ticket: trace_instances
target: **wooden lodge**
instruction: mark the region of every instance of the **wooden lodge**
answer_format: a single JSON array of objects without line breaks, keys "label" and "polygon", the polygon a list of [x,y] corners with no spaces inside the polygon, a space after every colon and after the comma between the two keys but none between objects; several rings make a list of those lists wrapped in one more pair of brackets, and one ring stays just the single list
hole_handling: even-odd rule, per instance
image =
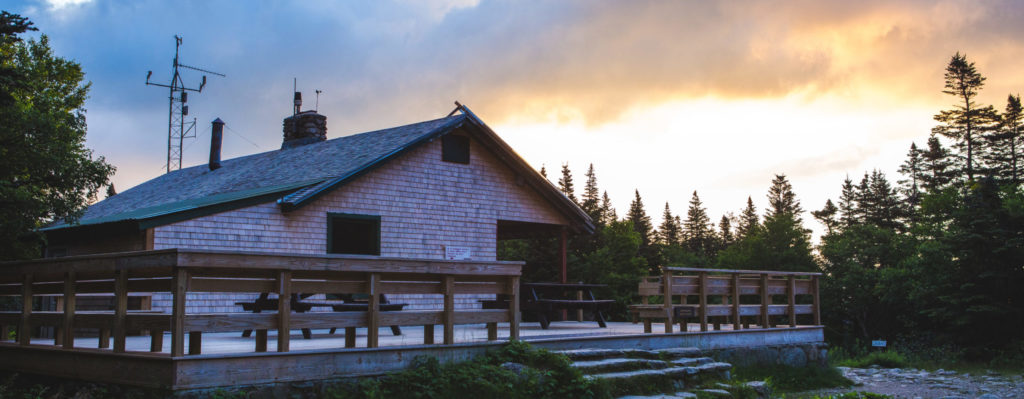
[{"label": "wooden lodge", "polygon": [[[326,140],[326,117],[307,110],[284,120],[284,142],[278,150],[221,161],[218,153],[211,152],[211,163],[170,172],[90,206],[76,225],[58,224],[45,229],[49,244],[46,253],[49,257],[164,249],[186,249],[318,255],[345,254],[417,259],[495,261],[498,239],[520,237],[526,234],[548,234],[565,240],[568,234],[592,232],[594,227],[588,216],[534,170],[469,109],[460,105],[450,116],[440,119]],[[188,309],[195,312],[236,312],[238,301],[253,301],[253,294],[196,294]],[[436,309],[441,307],[440,297],[413,294],[391,298],[409,304],[409,309]],[[143,308],[167,312],[172,305],[170,295],[154,292],[150,297],[141,292]],[[478,298],[466,297],[457,306],[479,307]],[[224,123],[213,123],[213,141],[217,141]]]},{"label": "wooden lodge", "polygon": [[[425,355],[448,361],[469,359],[509,339],[523,339],[548,349],[700,347],[706,349],[748,345],[777,345],[822,342],[817,274],[665,268],[663,275],[638,281],[636,321],[593,324],[553,321],[551,327],[521,322],[521,303],[531,303],[521,290],[521,262],[496,261],[497,240],[546,233],[562,239],[563,284],[566,235],[594,231],[590,218],[534,170],[476,116],[461,104],[449,117],[326,141],[326,117],[308,111],[285,119],[282,149],[223,161],[214,150],[209,164],[171,172],[92,205],[76,225],[56,224],[45,229],[49,242],[44,259],[0,263],[0,297],[19,298],[20,310],[0,312],[0,368],[18,372],[174,390],[305,381],[378,374],[408,367],[416,356]],[[215,121],[212,148],[218,148],[222,125]],[[364,299],[338,305],[336,293]],[[652,334],[651,322],[665,322],[665,333]],[[481,309],[481,302],[501,303],[504,307]]]}]

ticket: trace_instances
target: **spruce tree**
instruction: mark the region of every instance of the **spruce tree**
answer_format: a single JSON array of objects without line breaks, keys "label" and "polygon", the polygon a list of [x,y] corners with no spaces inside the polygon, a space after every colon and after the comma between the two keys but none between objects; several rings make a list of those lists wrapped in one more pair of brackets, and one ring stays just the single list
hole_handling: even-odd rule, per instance
[{"label": "spruce tree", "polygon": [[944,148],[938,138],[934,134],[929,137],[927,142],[928,148],[922,152],[922,159],[925,165],[924,172],[922,175],[922,186],[926,192],[934,193],[948,186],[953,180],[955,174],[950,152]]},{"label": "spruce tree", "polygon": [[113,183],[112,183],[107,187],[106,194],[106,198],[109,198],[117,194],[116,190]]},{"label": "spruce tree", "polygon": [[677,245],[681,242],[681,227],[677,223],[678,218],[672,215],[669,205],[666,201],[663,217],[663,221],[658,230],[659,243],[666,246]]},{"label": "spruce tree", "polygon": [[639,191],[635,189],[635,198],[630,205],[627,216],[627,220],[632,223],[634,231],[640,235],[641,241],[641,246],[645,247],[651,244],[653,237],[653,226],[650,218],[646,213]]},{"label": "spruce tree", "polygon": [[720,245],[720,249],[724,249],[735,242],[735,238],[733,234],[732,227],[732,213],[722,216],[718,225],[719,231]]},{"label": "spruce tree", "polygon": [[752,202],[752,198],[748,196],[747,204],[741,213],[736,232],[736,240],[742,240],[748,238],[756,231],[760,223],[756,208]]},{"label": "spruce tree", "polygon": [[712,252],[711,249],[714,237],[709,216],[708,216],[696,191],[694,191],[690,201],[686,219],[683,223],[683,234],[685,246],[691,251],[698,254],[708,255]]},{"label": "spruce tree", "polygon": [[1002,118],[1002,127],[1005,133],[1009,137],[1011,161],[1011,182],[1016,185],[1020,180],[1020,172],[1019,163],[1021,152],[1021,140],[1024,133],[1022,126],[1024,123],[1024,113],[1022,107],[1020,95],[1015,96],[1008,95],[1007,105]]},{"label": "spruce tree", "polygon": [[831,199],[827,199],[824,207],[820,210],[812,212],[812,216],[819,221],[826,227],[827,235],[832,235],[838,231],[839,221],[837,218],[839,212],[839,208],[835,206]]},{"label": "spruce tree", "polygon": [[602,199],[600,207],[600,211],[601,217],[605,224],[609,224],[618,220],[616,211],[612,205],[609,196],[605,190],[602,195]]},{"label": "spruce tree", "polygon": [[987,161],[993,175],[1017,185],[1019,180],[1018,159],[1020,149],[1022,109],[1019,96],[1008,95],[1006,108],[1001,118],[999,128],[986,136],[986,141],[990,147],[986,154]]},{"label": "spruce tree", "polygon": [[848,229],[854,225],[861,223],[861,217],[858,211],[857,204],[857,193],[851,179],[847,176],[843,184],[838,208],[840,214],[839,218],[840,224],[844,229]]},{"label": "spruce tree", "polygon": [[920,201],[920,187],[921,181],[924,171],[924,162],[922,156],[922,151],[917,148],[916,143],[912,143],[907,155],[907,158],[898,170],[905,178],[897,182],[901,185],[901,190],[911,206],[916,206]]},{"label": "spruce tree", "polygon": [[575,196],[572,174],[567,163],[562,165],[561,176],[558,182],[559,190],[569,199],[574,203],[579,204],[579,202]]},{"label": "spruce tree", "polygon": [[601,213],[601,197],[597,186],[596,175],[594,169],[593,164],[590,164],[586,175],[586,182],[582,199],[581,207],[591,218],[597,225],[604,225],[604,221]]},{"label": "spruce tree", "polygon": [[982,106],[975,101],[979,91],[984,85],[986,79],[977,71],[973,62],[967,61],[966,56],[957,52],[946,67],[944,93],[956,97],[958,102],[953,109],[941,111],[933,118],[942,124],[933,128],[933,132],[955,140],[962,151],[966,151],[966,174],[968,180],[974,180],[975,167],[974,158],[978,149],[976,141],[985,130],[990,128],[996,120],[996,112],[992,106]]},{"label": "spruce tree", "polygon": [[788,181],[784,174],[776,174],[773,180],[767,196],[769,201],[769,208],[765,218],[766,221],[783,217],[790,217],[798,224],[803,223],[800,214],[803,210],[792,189],[792,185]]},{"label": "spruce tree", "polygon": [[547,179],[547,174],[545,166],[542,163],[542,166],[540,170],[539,171],[540,175]]}]

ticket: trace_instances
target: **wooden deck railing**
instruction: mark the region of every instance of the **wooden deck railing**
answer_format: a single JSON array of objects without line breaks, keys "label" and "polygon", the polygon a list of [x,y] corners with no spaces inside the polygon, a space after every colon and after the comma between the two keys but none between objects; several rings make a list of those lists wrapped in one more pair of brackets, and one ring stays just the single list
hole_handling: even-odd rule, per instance
[{"label": "wooden deck railing", "polygon": [[[487,323],[489,339],[497,339],[497,323],[509,323],[510,340],[519,336],[518,288],[522,262],[449,261],[338,255],[320,256],[248,253],[172,249],[152,251],[81,256],[0,263],[0,296],[21,297],[22,311],[0,312],[0,341],[7,340],[9,328],[17,327],[17,343],[32,346],[31,332],[37,326],[53,326],[58,330],[53,344],[73,350],[76,327],[100,329],[99,348],[105,348],[113,336],[113,353],[125,352],[127,331],[148,330],[151,334],[150,352],[161,352],[164,332],[171,332],[170,356],[175,357],[186,355],[185,334],[189,337],[188,354],[200,354],[202,333],[256,330],[255,351],[267,351],[267,330],[277,330],[277,352],[289,351],[290,330],[306,328],[346,328],[345,347],[355,347],[355,327],[367,327],[367,346],[373,348],[379,345],[378,329],[382,326],[424,326],[424,344],[434,344],[434,325],[443,325],[443,344],[454,344],[454,325]],[[277,293],[279,300],[277,313],[224,313],[202,314],[186,313],[187,295],[191,292],[249,293]],[[339,312],[291,313],[290,293],[333,293],[366,294],[370,300],[367,312]],[[388,312],[379,311],[379,294],[439,294],[443,299],[443,309],[434,311],[407,310]],[[128,294],[138,292],[170,292],[173,306],[170,313],[136,312],[127,310]],[[512,296],[508,310],[464,310],[455,308],[455,296],[466,294],[499,294]],[[82,294],[107,294],[114,298],[115,308],[110,311],[76,311],[75,296]],[[58,312],[33,310],[33,297],[56,294],[63,298],[63,310]]]},{"label": "wooden deck railing", "polygon": [[[785,316],[790,327],[796,327],[797,315],[810,315],[812,325],[820,325],[819,273],[743,270],[687,268],[665,267],[661,277],[645,277],[639,285],[639,293],[643,304],[631,307],[634,315],[644,319],[645,332],[651,332],[651,318],[665,319],[665,332],[672,332],[674,322],[679,322],[682,331],[686,331],[687,317],[697,317],[701,331],[708,331],[709,318],[725,319],[733,324],[733,330],[749,327],[749,320],[753,319],[765,329],[775,326],[772,316]],[[651,296],[662,296],[664,303],[653,305],[648,303]],[[783,303],[775,304],[772,297],[785,297]],[[697,296],[697,303],[690,302],[689,297]],[[715,329],[719,328],[719,322],[714,322]]]}]

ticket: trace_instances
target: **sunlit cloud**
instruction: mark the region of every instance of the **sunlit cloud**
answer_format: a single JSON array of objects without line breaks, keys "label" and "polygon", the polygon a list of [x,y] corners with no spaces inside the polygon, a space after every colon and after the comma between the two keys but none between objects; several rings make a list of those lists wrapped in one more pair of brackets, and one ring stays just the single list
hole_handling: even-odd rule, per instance
[{"label": "sunlit cloud", "polygon": [[[897,181],[896,170],[912,140],[922,145],[933,125],[932,116],[953,102],[941,92],[943,68],[955,51],[965,52],[988,80],[979,100],[1002,109],[1007,93],[1020,93],[1024,83],[1019,61],[1024,58],[1024,3],[1010,0],[804,1],[571,1],[528,2],[497,0],[259,3],[259,7],[222,2],[138,2],[100,1],[33,3],[21,10],[49,35],[57,53],[80,62],[93,86],[88,104],[89,145],[120,167],[114,183],[122,190],[159,174],[166,138],[166,94],[143,85],[145,70],[154,70],[154,78],[168,78],[174,34],[183,36],[182,61],[228,74],[227,78],[212,79],[204,92],[189,98],[200,136],[186,149],[185,164],[204,163],[210,121],[218,116],[227,123],[224,158],[279,148],[281,119],[289,114],[293,77],[312,108],[314,90],[322,90],[318,109],[328,117],[328,135],[333,137],[444,116],[457,100],[469,105],[536,168],[544,164],[552,175],[567,161],[581,184],[587,164],[594,163],[600,182],[620,211],[627,209],[634,188],[639,189],[656,221],[666,200],[676,212],[684,212],[691,192],[697,190],[713,216],[738,211],[750,195],[761,209],[773,173],[787,173],[808,211],[836,196],[845,175],[857,179],[866,170],[879,169]],[[196,82],[201,76],[190,71],[185,80]]]}]

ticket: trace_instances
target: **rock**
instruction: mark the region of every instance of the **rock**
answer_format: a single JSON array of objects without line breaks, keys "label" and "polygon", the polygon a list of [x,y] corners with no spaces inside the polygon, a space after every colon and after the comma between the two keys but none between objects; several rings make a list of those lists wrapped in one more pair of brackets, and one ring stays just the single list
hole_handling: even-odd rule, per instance
[{"label": "rock", "polygon": [[[707,396],[715,398],[722,398],[724,399],[733,397],[731,393],[727,391],[720,389],[703,389],[699,390],[696,390],[696,392],[703,393]],[[700,396],[702,395],[697,395]]]},{"label": "rock", "polygon": [[792,347],[783,349],[780,354],[780,362],[785,365],[797,368],[804,368],[807,364],[807,357],[805,352],[800,348]]},{"label": "rock", "polygon": [[751,381],[744,383],[744,385],[753,389],[757,393],[759,398],[766,399],[771,397],[771,391],[770,387],[766,382],[762,381]]},{"label": "rock", "polygon": [[678,392],[674,395],[682,399],[696,399],[697,395],[693,393],[689,392]]},{"label": "rock", "polygon": [[987,393],[977,397],[977,399],[1001,399],[1000,397],[990,393]]}]

